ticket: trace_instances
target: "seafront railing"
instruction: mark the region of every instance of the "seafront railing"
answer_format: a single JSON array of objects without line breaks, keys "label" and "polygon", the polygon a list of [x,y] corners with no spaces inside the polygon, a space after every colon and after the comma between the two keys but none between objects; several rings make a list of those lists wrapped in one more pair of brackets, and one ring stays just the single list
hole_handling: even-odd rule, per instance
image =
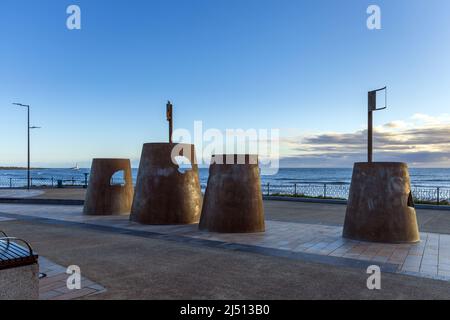
[{"label": "seafront railing", "polygon": [[[30,178],[30,183],[31,187],[35,188],[50,187],[48,188],[57,187],[66,187],[70,186],[75,187],[86,187],[88,182],[87,177],[83,176],[83,177],[60,178],[54,177],[46,178],[42,178],[34,177]],[[27,186],[27,178],[5,177],[0,177],[0,188],[23,188]]]},{"label": "seafront railing", "polygon": [[313,182],[309,183],[304,183],[282,184],[274,184],[268,183],[262,184],[262,191],[264,195],[269,196],[284,196],[307,197],[315,198],[334,199],[341,199],[346,200],[348,197],[350,186],[350,184],[346,183],[322,183]]},{"label": "seafront railing", "polygon": [[[325,183],[319,182],[303,182],[301,183],[286,183],[282,184],[262,183],[261,189],[264,196],[294,197],[305,198],[338,199],[347,200],[351,184],[343,182],[329,182]],[[450,187],[427,186],[413,185],[411,189],[416,203],[450,205]],[[53,188],[76,187],[82,187],[86,188],[88,183],[88,175],[65,178],[52,177],[50,178],[31,178],[31,186],[34,188]],[[24,188],[27,184],[27,178],[18,178],[0,177],[0,188]],[[111,184],[124,183],[119,179],[112,179]],[[206,188],[206,183],[200,184],[203,192]]]},{"label": "seafront railing", "polygon": [[[262,191],[264,196],[271,196],[309,198],[336,199],[347,200],[349,195],[350,187],[350,183],[313,183],[276,184],[266,183],[262,184]],[[427,186],[413,185],[411,188],[412,194],[416,203],[446,205],[450,205],[450,187]]]}]

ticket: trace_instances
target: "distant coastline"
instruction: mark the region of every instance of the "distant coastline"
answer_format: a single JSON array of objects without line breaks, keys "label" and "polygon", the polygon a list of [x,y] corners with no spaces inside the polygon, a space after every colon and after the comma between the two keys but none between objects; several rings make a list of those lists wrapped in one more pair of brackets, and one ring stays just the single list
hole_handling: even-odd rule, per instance
[{"label": "distant coastline", "polygon": [[[27,170],[27,167],[4,167],[0,166],[0,170]],[[39,168],[38,168],[33,167],[29,169],[33,170],[41,170],[44,168]]]}]

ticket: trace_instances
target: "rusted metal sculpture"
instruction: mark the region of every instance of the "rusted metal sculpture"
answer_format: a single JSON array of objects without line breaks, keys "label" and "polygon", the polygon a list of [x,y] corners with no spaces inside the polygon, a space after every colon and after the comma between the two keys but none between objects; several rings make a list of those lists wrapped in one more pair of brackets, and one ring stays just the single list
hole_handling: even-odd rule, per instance
[{"label": "rusted metal sculpture", "polygon": [[387,88],[383,88],[369,92],[368,99],[368,163],[355,163],[352,178],[343,232],[343,237],[356,240],[391,243],[412,243],[420,241],[418,226],[410,184],[410,179],[407,164],[396,162],[372,162],[372,112],[386,108],[376,109],[376,93]]},{"label": "rusted metal sculpture", "polygon": [[242,233],[265,232],[264,212],[261,189],[260,176],[257,155],[215,155],[212,159],[209,171],[209,177],[205,195],[199,229],[205,231],[225,233]]},{"label": "rusted metal sculpture", "polygon": [[410,186],[410,181],[407,164],[403,163],[376,162],[378,163],[356,163],[354,167],[343,233],[343,237],[359,240],[392,243],[404,243],[416,242],[420,240],[416,214]]},{"label": "rusted metal sculpture", "polygon": [[[188,224],[197,223],[200,217],[202,205],[202,197],[199,180],[197,163],[195,153],[194,145],[186,144],[160,143],[147,143],[143,147],[131,213],[130,220],[144,224]],[[176,156],[183,156],[189,160],[192,168],[182,173],[175,159]]]},{"label": "rusted metal sculpture", "polygon": [[[130,213],[133,196],[133,188],[130,159],[93,159],[89,181],[84,206],[84,214],[89,215],[126,215]],[[123,172],[123,179],[116,181],[112,180],[113,175],[118,172]]]}]

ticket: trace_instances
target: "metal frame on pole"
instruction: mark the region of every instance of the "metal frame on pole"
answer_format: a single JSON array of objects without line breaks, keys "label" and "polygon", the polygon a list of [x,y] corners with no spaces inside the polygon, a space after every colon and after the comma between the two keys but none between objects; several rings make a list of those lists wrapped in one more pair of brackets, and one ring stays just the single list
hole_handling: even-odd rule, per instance
[{"label": "metal frame on pole", "polygon": [[379,89],[371,91],[368,92],[368,161],[370,164],[373,160],[373,112],[376,111],[382,110],[387,108],[387,92],[385,95],[385,106],[382,108],[378,108],[378,110],[376,105],[377,101],[377,97],[376,99],[377,92],[382,91],[386,91],[388,87],[384,87]]}]

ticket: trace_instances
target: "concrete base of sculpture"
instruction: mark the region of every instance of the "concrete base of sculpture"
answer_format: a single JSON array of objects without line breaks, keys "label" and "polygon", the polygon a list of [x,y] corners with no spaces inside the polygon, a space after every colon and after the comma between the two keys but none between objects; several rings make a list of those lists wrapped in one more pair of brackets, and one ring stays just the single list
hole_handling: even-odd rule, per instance
[{"label": "concrete base of sculpture", "polygon": [[[133,196],[133,188],[130,159],[93,159],[89,181],[84,206],[84,214],[89,215],[125,215],[130,213]],[[119,172],[123,172],[123,176],[116,181],[112,180],[113,175]]]},{"label": "concrete base of sculpture", "polygon": [[[194,145],[186,144],[157,143],[144,144],[141,157],[136,185],[136,189],[131,210],[130,220],[144,224],[152,224],[156,225],[165,224],[190,224],[197,223],[200,216],[202,205],[202,197],[198,173],[198,168],[195,153]],[[187,158],[190,162],[191,168],[187,169],[180,168],[175,159],[178,155]]]},{"label": "concrete base of sculpture", "polygon": [[[224,233],[242,233],[265,232],[264,212],[258,163],[258,158],[254,155],[230,155],[226,156],[218,155],[213,158],[209,171],[209,177],[204,199],[202,214],[199,226],[200,230]],[[241,165],[239,159],[245,159]],[[228,159],[235,159],[232,161],[225,161]]]},{"label": "concrete base of sculpture", "polygon": [[420,241],[418,226],[410,185],[410,179],[407,165],[403,163],[379,163],[356,163],[354,167],[343,233],[343,237],[356,240],[390,243],[412,243]]}]

